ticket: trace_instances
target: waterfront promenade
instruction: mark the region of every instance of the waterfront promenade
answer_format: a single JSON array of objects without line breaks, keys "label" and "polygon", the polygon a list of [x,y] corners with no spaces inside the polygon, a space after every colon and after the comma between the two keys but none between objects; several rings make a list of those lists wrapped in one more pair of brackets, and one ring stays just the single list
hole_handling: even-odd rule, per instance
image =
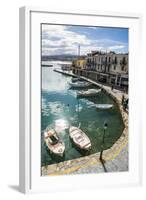
[{"label": "waterfront promenade", "polygon": [[[121,113],[123,121],[125,127],[121,136],[111,148],[103,152],[103,162],[101,162],[99,158],[100,156],[100,152],[87,156],[72,160],[66,161],[56,164],[50,165],[43,167],[42,168],[42,174],[43,176],[48,175],[55,175],[72,174],[91,173],[110,172],[114,172],[127,171],[128,169],[128,113],[123,110],[123,106],[121,104],[123,93],[123,92],[113,89],[112,91],[111,87],[100,84],[92,80],[82,76],[79,76],[83,79],[101,88],[115,100],[119,107],[119,109]],[[77,75],[73,74],[72,73],[59,70],[56,69],[56,72],[75,77],[77,77]],[[126,93],[124,97],[128,97]]]}]

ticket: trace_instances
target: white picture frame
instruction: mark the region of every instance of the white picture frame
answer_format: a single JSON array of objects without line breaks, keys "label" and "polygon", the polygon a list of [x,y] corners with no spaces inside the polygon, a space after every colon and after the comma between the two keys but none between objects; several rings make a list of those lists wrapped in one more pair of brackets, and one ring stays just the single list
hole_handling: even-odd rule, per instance
[{"label": "white picture frame", "polygon": [[[20,20],[19,24],[20,30],[20,106],[20,149],[19,147],[20,155],[20,159],[19,163],[20,167],[20,172],[19,176],[20,180],[20,191],[24,193],[44,192],[55,191],[67,191],[75,189],[96,189],[99,187],[110,187],[125,186],[138,185],[141,183],[142,169],[141,167],[142,163],[141,153],[142,155],[141,143],[140,112],[138,100],[139,96],[139,84],[136,84],[139,80],[138,74],[141,67],[140,62],[141,29],[142,16],[140,14],[122,13],[118,13],[95,11],[50,11],[49,9],[43,8],[24,7],[20,9]],[[41,177],[40,174],[40,99],[40,23],[69,24],[88,25],[118,27],[124,27],[129,28],[130,33],[129,40],[129,93],[130,97],[129,126],[129,171],[120,173],[92,174],[85,175],[65,176]],[[35,132],[37,134],[31,134]]]}]

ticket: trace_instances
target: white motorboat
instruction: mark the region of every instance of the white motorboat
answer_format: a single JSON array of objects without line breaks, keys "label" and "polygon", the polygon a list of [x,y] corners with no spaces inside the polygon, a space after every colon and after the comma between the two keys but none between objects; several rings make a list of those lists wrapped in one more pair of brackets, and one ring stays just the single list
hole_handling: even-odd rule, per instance
[{"label": "white motorboat", "polygon": [[103,109],[104,110],[113,108],[113,104],[96,104],[96,108],[99,109]]},{"label": "white motorboat", "polygon": [[69,129],[69,133],[70,137],[73,141],[80,149],[85,150],[90,150],[91,148],[91,144],[90,140],[86,134],[79,128],[74,126],[71,126]]},{"label": "white motorboat", "polygon": [[85,91],[81,91],[77,92],[77,96],[80,97],[90,97],[98,95],[99,92],[101,92],[101,89],[89,89]]},{"label": "white motorboat", "polygon": [[52,130],[45,131],[44,134],[44,139],[47,146],[50,151],[50,152],[62,157],[64,153],[65,149],[65,146],[63,142],[61,141],[56,132],[54,129],[50,129]]},{"label": "white motorboat", "polygon": [[74,83],[71,82],[68,84],[72,87],[77,88],[82,88],[89,87],[91,84],[92,86],[92,84],[88,82],[79,81]]}]

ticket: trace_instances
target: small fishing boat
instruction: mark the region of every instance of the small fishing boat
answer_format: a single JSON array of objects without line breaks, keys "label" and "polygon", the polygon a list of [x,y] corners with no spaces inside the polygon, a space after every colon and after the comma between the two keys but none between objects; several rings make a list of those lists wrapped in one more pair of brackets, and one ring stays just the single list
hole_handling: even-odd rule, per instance
[{"label": "small fishing boat", "polygon": [[93,84],[90,84],[92,83],[79,81],[74,83],[70,82],[69,84],[71,87],[78,88],[83,88],[88,87]]},{"label": "small fishing boat", "polygon": [[101,93],[101,89],[89,89],[85,91],[81,91],[77,92],[77,97],[90,97],[97,96],[100,91]]},{"label": "small fishing boat", "polygon": [[113,108],[113,104],[96,104],[96,108],[99,109],[103,109],[104,110]]},{"label": "small fishing boat", "polygon": [[52,130],[46,131],[44,133],[44,139],[47,146],[50,151],[50,152],[62,157],[64,153],[65,149],[65,146],[63,142],[61,141],[56,132],[54,129],[50,129]]},{"label": "small fishing boat", "polygon": [[82,150],[90,150],[91,148],[91,144],[90,140],[86,134],[79,128],[74,126],[71,126],[69,129],[69,133],[70,137],[77,146],[78,147]]}]

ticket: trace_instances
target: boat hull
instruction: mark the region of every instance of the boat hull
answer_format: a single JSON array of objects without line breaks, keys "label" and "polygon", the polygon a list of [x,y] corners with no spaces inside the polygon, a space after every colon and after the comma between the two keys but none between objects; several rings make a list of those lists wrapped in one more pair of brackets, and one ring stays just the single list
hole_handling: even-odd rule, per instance
[{"label": "boat hull", "polygon": [[97,109],[104,110],[112,109],[113,107],[113,105],[111,104],[97,104],[96,107]]},{"label": "boat hull", "polygon": [[93,92],[86,91],[84,92],[77,92],[77,97],[91,97],[98,96],[99,92],[101,92],[101,89],[97,90],[99,91]]},{"label": "boat hull", "polygon": [[[50,152],[51,153],[52,153],[58,156],[63,157],[64,156],[65,146],[63,142],[59,139],[55,144],[51,144],[50,142],[49,135],[48,137],[46,132],[44,132],[44,141],[47,147]],[[58,134],[54,135],[57,136],[57,135]]]},{"label": "boat hull", "polygon": [[73,83],[69,83],[70,86],[74,88],[85,88],[90,86],[91,84],[90,83],[82,84]]},{"label": "boat hull", "polygon": [[72,82],[74,83],[81,80],[80,78],[72,78]]},{"label": "boat hull", "polygon": [[[49,145],[48,145],[47,141],[45,142],[48,149],[50,153],[58,156],[63,157],[64,155],[64,151],[65,149],[63,144],[62,149],[60,152],[53,151],[55,150]],[[62,144],[61,143],[61,145],[62,145]]]},{"label": "boat hull", "polygon": [[90,140],[86,134],[80,129],[77,127],[73,127],[73,126],[69,128],[69,133],[70,137],[75,145],[80,149],[83,150],[89,151],[91,148],[91,144]]}]

